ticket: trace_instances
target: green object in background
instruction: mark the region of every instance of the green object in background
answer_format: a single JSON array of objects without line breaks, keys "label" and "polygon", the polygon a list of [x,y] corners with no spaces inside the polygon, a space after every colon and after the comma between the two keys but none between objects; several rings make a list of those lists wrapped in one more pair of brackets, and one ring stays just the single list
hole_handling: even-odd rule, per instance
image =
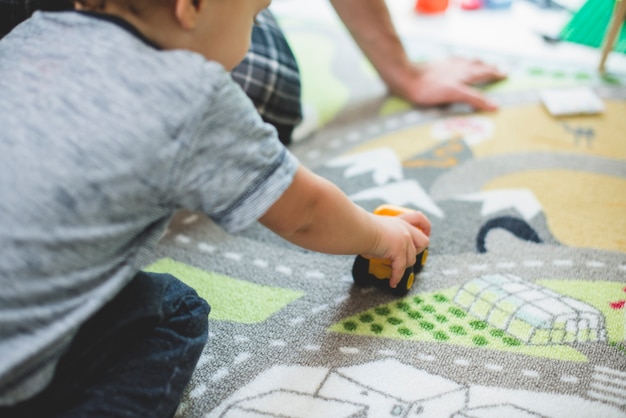
[{"label": "green object in background", "polygon": [[[581,44],[597,48],[602,46],[605,35],[611,21],[611,17],[617,0],[588,0],[579,10],[562,30],[560,36],[562,40]],[[623,26],[619,35],[616,40],[613,50],[619,52],[626,53],[626,25]]]}]

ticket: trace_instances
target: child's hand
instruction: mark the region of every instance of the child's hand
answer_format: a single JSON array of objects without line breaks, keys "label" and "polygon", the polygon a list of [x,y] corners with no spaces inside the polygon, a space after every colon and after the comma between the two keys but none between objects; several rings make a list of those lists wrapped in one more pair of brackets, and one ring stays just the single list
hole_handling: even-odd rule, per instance
[{"label": "child's hand", "polygon": [[395,216],[386,216],[372,215],[377,231],[377,238],[371,251],[362,255],[366,258],[380,258],[390,260],[392,272],[389,285],[394,288],[398,285],[406,269],[414,265],[416,261],[416,256],[428,247],[431,225],[427,217],[420,212],[416,211]]}]

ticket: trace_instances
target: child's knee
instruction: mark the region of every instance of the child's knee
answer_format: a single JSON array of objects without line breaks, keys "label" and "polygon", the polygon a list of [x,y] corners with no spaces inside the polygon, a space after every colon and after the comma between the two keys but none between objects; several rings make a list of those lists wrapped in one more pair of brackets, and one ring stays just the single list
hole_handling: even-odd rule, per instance
[{"label": "child's knee", "polygon": [[176,324],[181,331],[184,330],[185,334],[197,335],[206,334],[208,331],[208,316],[210,312],[210,306],[194,289],[172,275],[164,274],[158,278],[168,281],[163,302],[163,308],[164,320]]}]

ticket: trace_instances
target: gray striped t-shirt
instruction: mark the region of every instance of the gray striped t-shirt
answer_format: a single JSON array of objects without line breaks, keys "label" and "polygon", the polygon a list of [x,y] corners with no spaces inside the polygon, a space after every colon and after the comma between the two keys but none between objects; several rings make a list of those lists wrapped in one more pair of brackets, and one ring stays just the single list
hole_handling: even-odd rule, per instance
[{"label": "gray striped t-shirt", "polygon": [[203,212],[229,232],[247,227],[262,215],[292,182],[298,161],[280,144],[272,127],[263,123],[250,101],[221,66],[189,51],[161,51],[118,19],[105,19],[78,12],[37,13],[0,41],[0,405],[9,405],[36,394],[50,379],[55,364],[80,324],[122,289],[146,261],[175,210],[183,207]]}]

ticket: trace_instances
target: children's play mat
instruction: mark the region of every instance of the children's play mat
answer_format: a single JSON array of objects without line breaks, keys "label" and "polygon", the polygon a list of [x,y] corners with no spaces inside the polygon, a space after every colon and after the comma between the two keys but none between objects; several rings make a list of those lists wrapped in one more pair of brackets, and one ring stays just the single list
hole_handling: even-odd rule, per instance
[{"label": "children's play mat", "polygon": [[[290,147],[303,164],[337,184],[354,201],[369,211],[384,203],[418,209],[428,215],[433,224],[429,259],[410,292],[401,298],[376,289],[355,287],[351,275],[353,257],[316,254],[290,245],[257,225],[237,235],[226,234],[202,215],[185,211],[177,214],[148,270],[172,273],[194,287],[211,305],[209,341],[176,416],[181,417],[452,417],[456,418],[519,417],[626,417],[626,79],[617,75],[602,77],[590,69],[562,63],[536,62],[512,55],[496,57],[512,67],[509,79],[486,90],[501,108],[495,113],[475,113],[462,106],[421,109],[384,95],[373,72],[340,29],[301,22],[284,21],[301,64],[309,129],[315,133]],[[591,116],[551,117],[539,99],[543,88],[590,87],[604,101],[605,112]],[[454,46],[438,45],[447,52],[455,54]]]}]

